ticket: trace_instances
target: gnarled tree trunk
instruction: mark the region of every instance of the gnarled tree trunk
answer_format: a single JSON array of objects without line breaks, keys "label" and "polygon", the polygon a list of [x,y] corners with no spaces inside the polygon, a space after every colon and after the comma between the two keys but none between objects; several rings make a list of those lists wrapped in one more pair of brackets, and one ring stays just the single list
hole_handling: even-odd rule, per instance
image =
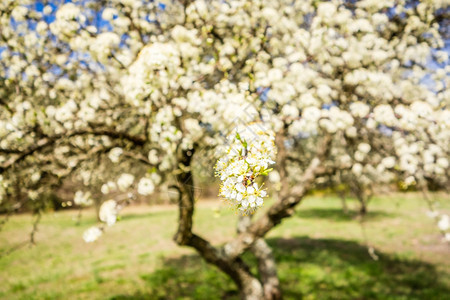
[{"label": "gnarled tree trunk", "polygon": [[[249,249],[252,254],[254,254],[257,259],[258,263],[258,270],[260,277],[260,283],[262,287],[263,295],[260,299],[265,299],[269,300],[274,299],[281,299],[281,292],[279,279],[277,275],[277,271],[276,264],[275,260],[272,254],[272,250],[262,237],[256,241]],[[237,229],[238,233],[244,232],[251,223],[251,216],[240,216]]]}]

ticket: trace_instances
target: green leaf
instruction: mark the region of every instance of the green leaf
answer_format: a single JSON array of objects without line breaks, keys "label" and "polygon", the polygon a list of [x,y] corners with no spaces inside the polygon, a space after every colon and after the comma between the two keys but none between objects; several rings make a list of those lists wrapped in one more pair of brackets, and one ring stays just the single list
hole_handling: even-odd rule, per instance
[{"label": "green leaf", "polygon": [[243,146],[244,146],[246,149],[248,145],[246,141],[244,141],[246,140],[242,141]]},{"label": "green leaf", "polygon": [[265,176],[269,175],[267,174],[273,170],[273,168],[268,168],[270,169],[267,169],[261,172],[260,174]]},{"label": "green leaf", "polygon": [[151,167],[153,168],[149,168],[147,171],[147,173],[151,173],[149,174],[153,173],[156,173],[157,172],[157,168],[155,167]]}]

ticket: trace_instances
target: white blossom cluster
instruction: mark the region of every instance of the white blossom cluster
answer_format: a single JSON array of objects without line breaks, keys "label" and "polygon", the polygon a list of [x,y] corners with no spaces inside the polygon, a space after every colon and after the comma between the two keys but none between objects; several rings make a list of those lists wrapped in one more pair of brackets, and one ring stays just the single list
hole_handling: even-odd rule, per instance
[{"label": "white blossom cluster", "polygon": [[113,200],[107,200],[101,205],[99,213],[99,219],[103,222],[110,226],[114,225],[116,222],[118,213],[122,207],[115,201]]},{"label": "white blossom cluster", "polygon": [[444,241],[450,242],[450,216],[446,214],[441,214],[437,211],[435,210],[431,210],[433,211],[428,211],[427,214],[430,218],[432,218],[436,221],[436,225],[443,235],[444,239]]},{"label": "white blossom cluster", "polygon": [[145,196],[153,193],[155,189],[155,185],[152,179],[145,177],[140,179],[138,186],[138,193]]},{"label": "white blossom cluster", "polygon": [[[117,192],[126,192],[131,189],[135,181],[135,176],[128,173],[122,173],[117,179],[116,181],[108,181],[101,186],[101,190],[102,194],[107,194]],[[112,226],[116,223],[119,213],[123,206],[121,201],[111,199],[102,203],[99,212],[99,219],[108,226]],[[161,177],[156,173],[152,173],[141,178],[137,185],[137,193],[144,196],[150,195],[155,191],[156,187],[161,181]],[[103,227],[94,226],[90,228],[84,233],[83,238],[86,242],[92,242],[99,238],[103,232]],[[85,193],[81,191],[77,191],[74,200],[75,204],[86,206],[92,204],[91,194],[89,192]],[[113,163],[118,163],[119,159],[118,159],[123,152],[121,148],[116,147],[110,151],[108,156]],[[133,198],[133,193],[128,191],[127,198]]]},{"label": "white blossom cluster", "polygon": [[[118,218],[118,214],[123,207],[116,201],[111,199],[102,203],[99,212],[99,217],[100,221],[105,222],[107,226],[111,226],[115,224]],[[100,226],[93,226],[88,229],[83,233],[83,237],[84,241],[88,243],[93,242],[99,238],[103,234],[104,228]]]},{"label": "white blossom cluster", "polygon": [[67,39],[72,36],[80,29],[81,25],[85,22],[86,18],[81,12],[79,7],[72,3],[67,3],[60,7],[56,14],[56,18],[54,22],[50,24],[50,28],[53,34],[58,36],[63,39]]},{"label": "white blossom cluster", "polygon": [[95,241],[101,236],[103,232],[101,228],[94,226],[86,230],[83,234],[83,238],[86,243],[91,243]]},{"label": "white blossom cluster", "polygon": [[82,206],[88,206],[93,204],[93,201],[91,197],[91,193],[89,192],[78,191],[75,193],[74,200],[73,198],[75,205]]},{"label": "white blossom cluster", "polygon": [[123,153],[123,149],[118,147],[114,147],[116,148],[111,149],[108,155],[109,159],[114,163],[118,163],[120,159],[120,157]]},{"label": "white blossom cluster", "polygon": [[229,145],[225,155],[217,161],[216,167],[217,175],[222,182],[219,195],[223,197],[240,212],[245,215],[253,214],[257,209],[263,205],[263,198],[268,196],[266,191],[262,189],[262,185],[258,185],[258,179],[262,174],[267,176],[272,169],[268,167],[275,163],[273,160],[276,154],[276,149],[274,143],[274,137],[272,132],[259,123],[238,126],[228,137]]}]

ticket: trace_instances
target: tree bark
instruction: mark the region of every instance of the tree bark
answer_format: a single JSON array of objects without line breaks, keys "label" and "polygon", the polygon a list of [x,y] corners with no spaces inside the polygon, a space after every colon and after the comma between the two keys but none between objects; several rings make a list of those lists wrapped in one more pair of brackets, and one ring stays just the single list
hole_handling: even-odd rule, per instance
[{"label": "tree bark", "polygon": [[348,183],[351,185],[351,189],[353,194],[357,199],[360,205],[359,206],[359,215],[360,217],[364,217],[367,213],[368,196],[364,193],[366,193],[365,187],[356,180],[352,181]]},{"label": "tree bark", "polygon": [[202,238],[194,234],[193,234],[187,245],[193,247],[207,262],[216,266],[229,276],[235,283],[239,289],[241,298],[247,300],[258,300],[263,299],[264,292],[261,284],[257,278],[251,273],[249,267],[244,263],[240,257],[234,259],[230,259],[221,251],[214,247],[208,242]]},{"label": "tree bark", "polygon": [[360,203],[360,207],[359,212],[361,217],[362,216],[364,217],[367,213],[367,207],[366,202],[364,198],[364,196],[361,196],[361,195],[357,197]]},{"label": "tree bark", "polygon": [[[262,286],[263,294],[263,299],[270,300],[275,300],[282,299],[282,294],[281,292],[279,279],[277,275],[276,263],[272,253],[271,249],[265,241],[264,239],[260,238],[255,242],[249,250],[254,254],[257,259],[258,263],[258,269]],[[238,224],[238,233],[244,232],[248,227],[251,223],[251,216],[240,216]]]}]

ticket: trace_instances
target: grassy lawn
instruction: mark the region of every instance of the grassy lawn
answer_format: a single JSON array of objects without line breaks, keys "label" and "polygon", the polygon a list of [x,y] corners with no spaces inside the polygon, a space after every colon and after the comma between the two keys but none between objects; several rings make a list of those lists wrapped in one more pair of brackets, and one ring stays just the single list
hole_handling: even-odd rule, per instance
[{"label": "grassy lawn", "polygon": [[[332,197],[309,197],[301,204],[292,218],[286,220],[268,235],[267,240],[274,249],[285,299],[450,299],[450,247],[443,243],[435,225],[426,215],[426,205],[417,194],[395,194],[372,200],[364,226],[369,243],[373,246],[380,260],[374,261],[368,253],[359,222],[342,213],[339,200]],[[177,207],[157,207],[135,206],[124,209],[121,219],[115,226],[108,228],[106,234],[93,244],[85,244],[82,239],[82,232],[96,222],[92,210],[84,211],[80,227],[75,225],[76,211],[46,214],[42,219],[36,238],[37,246],[21,248],[6,256],[0,257],[0,299],[237,299],[235,286],[225,275],[203,262],[191,249],[178,247],[171,239],[176,229]],[[199,203],[195,216],[194,231],[219,244],[226,242],[235,232],[236,214],[218,200]],[[0,253],[26,240],[33,220],[28,214],[12,217],[0,233]],[[433,196],[441,203],[441,210],[450,212],[450,197],[442,194]],[[250,254],[244,258],[254,266],[254,259]],[[356,208],[356,202],[349,201],[350,206]]]}]

